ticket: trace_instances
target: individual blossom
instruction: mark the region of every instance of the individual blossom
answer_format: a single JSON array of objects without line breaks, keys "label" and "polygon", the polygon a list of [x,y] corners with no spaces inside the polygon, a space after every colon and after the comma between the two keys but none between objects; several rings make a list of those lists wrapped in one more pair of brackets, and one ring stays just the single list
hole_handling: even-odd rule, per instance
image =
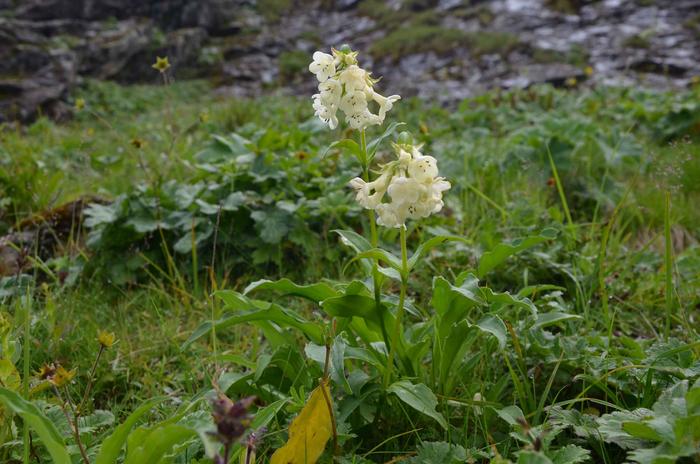
[{"label": "individual blossom", "polygon": [[164,73],[169,67],[170,69],[170,64],[167,56],[163,57],[158,57],[157,55],[156,59],[156,63],[152,64],[152,68],[157,70],[161,73]]},{"label": "individual blossom", "polygon": [[116,340],[116,335],[112,332],[108,332],[104,330],[100,330],[98,333],[97,339],[101,347],[106,349],[111,348],[114,344]]},{"label": "individual blossom", "polygon": [[309,67],[309,71],[316,75],[319,82],[324,82],[336,73],[335,59],[332,55],[317,51],[313,55],[313,60]]},{"label": "individual blossom", "polygon": [[378,178],[372,182],[366,182],[362,179],[358,177],[351,180],[349,184],[356,192],[356,201],[362,206],[367,209],[375,209],[380,203],[387,190],[389,182],[391,179],[391,172],[387,170]]},{"label": "individual blossom", "polygon": [[51,384],[57,387],[61,387],[66,385],[72,381],[76,374],[76,369],[68,370],[62,366],[58,366],[52,376],[48,378]]},{"label": "individual blossom", "polygon": [[338,111],[342,112],[348,125],[354,130],[363,130],[370,126],[383,124],[387,112],[391,110],[395,102],[399,100],[401,96],[395,95],[385,97],[374,91],[374,85],[379,81],[372,78],[369,72],[359,66],[357,62],[357,53],[347,49],[341,51],[333,49],[331,55],[318,51],[313,54],[313,62],[309,65],[309,69],[319,80],[318,93],[312,96],[315,115],[332,129],[338,126]]}]

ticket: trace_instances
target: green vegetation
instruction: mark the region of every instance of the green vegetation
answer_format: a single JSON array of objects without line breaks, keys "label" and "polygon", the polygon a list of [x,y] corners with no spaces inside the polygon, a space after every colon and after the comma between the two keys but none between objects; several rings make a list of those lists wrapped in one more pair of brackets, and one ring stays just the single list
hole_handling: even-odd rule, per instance
[{"label": "green vegetation", "polygon": [[305,51],[295,50],[293,51],[286,51],[280,54],[278,59],[280,76],[283,79],[293,79],[301,77],[306,72],[308,72],[308,55]]},{"label": "green vegetation", "polygon": [[441,54],[448,52],[458,46],[465,40],[466,36],[464,32],[454,29],[450,29],[439,26],[407,26],[396,30],[388,34],[373,44],[370,53],[376,57],[388,57],[395,60],[403,56],[414,53],[422,53],[432,51]]},{"label": "green vegetation", "polygon": [[[451,183],[442,213],[408,224],[406,250],[401,250],[399,230],[379,228],[378,251],[361,235],[369,229],[366,212],[358,207],[346,183],[361,172],[350,141],[327,148],[340,138],[358,135],[348,130],[330,131],[314,117],[309,99],[217,100],[203,82],[182,82],[164,88],[89,82],[76,96],[76,118],[62,125],[43,119],[26,128],[7,126],[0,133],[0,231],[37,229],[26,219],[87,195],[102,200],[84,211],[84,221],[69,216],[67,234],[53,252],[25,249],[25,271],[0,277],[0,462],[210,463],[227,438],[215,433],[211,398],[223,393],[236,400],[255,395],[256,403],[246,402],[258,433],[257,462],[265,462],[286,442],[289,425],[323,378],[328,379],[337,435],[337,462],[458,463],[692,462],[699,459],[700,350],[698,327],[700,300],[700,88],[672,93],[627,89],[558,90],[548,87],[485,94],[445,110],[412,99],[397,102],[389,117],[421,130],[414,140],[439,161],[440,171]],[[400,127],[369,130],[367,147],[378,147],[376,164],[386,162]],[[368,263],[379,257],[384,284],[375,295]],[[231,439],[232,463],[248,450]],[[334,445],[328,444],[320,462],[333,462]],[[68,369],[62,377],[50,371],[52,363]],[[221,396],[214,411],[228,410]]]}]

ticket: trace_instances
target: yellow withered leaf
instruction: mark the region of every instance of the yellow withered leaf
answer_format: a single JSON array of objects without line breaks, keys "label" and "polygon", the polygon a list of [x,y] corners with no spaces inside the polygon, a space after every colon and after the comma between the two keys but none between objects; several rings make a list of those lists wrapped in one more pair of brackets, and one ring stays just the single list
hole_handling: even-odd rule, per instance
[{"label": "yellow withered leaf", "polygon": [[320,384],[312,393],[306,404],[299,414],[290,424],[288,442],[282,447],[275,451],[271,458],[270,464],[315,464],[323,452],[328,441],[332,435],[332,420],[328,405],[324,396],[324,391],[330,400],[330,392],[327,379],[323,379]]}]

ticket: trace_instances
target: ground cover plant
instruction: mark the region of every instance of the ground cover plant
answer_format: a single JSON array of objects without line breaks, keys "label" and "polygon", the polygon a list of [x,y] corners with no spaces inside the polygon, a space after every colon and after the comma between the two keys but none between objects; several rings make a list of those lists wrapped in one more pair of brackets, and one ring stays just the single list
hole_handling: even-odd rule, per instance
[{"label": "ground cover plant", "polygon": [[485,94],[444,109],[393,95],[361,68],[362,55],[345,48],[313,55],[309,79],[318,79],[319,93],[311,100],[272,96],[250,101],[216,99],[202,82],[169,83],[167,60],[156,62],[167,86],[125,87],[92,81],[75,96],[75,120],[61,125],[42,119],[28,128],[6,126],[0,134],[0,198],[3,268],[0,292],[0,462],[114,463],[335,462],[451,463],[690,462],[700,461],[700,247],[700,186],[700,87],[672,93],[636,89],[543,87]]}]

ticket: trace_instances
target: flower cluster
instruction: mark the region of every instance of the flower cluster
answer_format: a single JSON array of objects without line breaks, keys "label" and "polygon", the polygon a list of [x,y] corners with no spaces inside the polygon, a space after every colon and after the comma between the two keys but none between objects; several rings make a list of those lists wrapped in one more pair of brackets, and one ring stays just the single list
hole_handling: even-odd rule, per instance
[{"label": "flower cluster", "polygon": [[[397,95],[385,97],[375,92],[373,87],[377,80],[373,79],[368,72],[357,65],[357,52],[332,50],[332,55],[318,51],[313,54],[313,62],[309,65],[309,69],[317,78],[319,82],[319,93],[313,95],[313,107],[317,116],[332,129],[336,128],[338,124],[337,111],[341,110],[345,115],[346,121],[352,129],[362,130],[371,125],[381,125],[387,112],[392,109],[393,105],[401,97]],[[370,103],[376,103],[378,110],[376,114],[370,111]]]},{"label": "flower cluster", "polygon": [[[371,182],[366,182],[360,178],[355,178],[350,181],[350,186],[355,189],[357,202],[365,208],[376,210],[378,218],[377,223],[386,227],[398,228],[404,226],[407,219],[413,219],[424,218],[441,210],[443,206],[442,193],[451,187],[449,182],[438,176],[437,162],[435,157],[423,155],[418,147],[410,145],[395,145],[398,155],[398,159],[383,166],[382,171],[378,178]],[[381,202],[387,192],[390,202]]]}]

